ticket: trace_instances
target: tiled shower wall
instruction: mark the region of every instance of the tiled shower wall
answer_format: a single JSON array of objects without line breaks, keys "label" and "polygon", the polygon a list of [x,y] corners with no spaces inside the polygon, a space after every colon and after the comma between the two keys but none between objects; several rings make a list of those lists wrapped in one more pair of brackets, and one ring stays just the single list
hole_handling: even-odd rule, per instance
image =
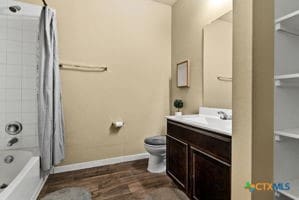
[{"label": "tiled shower wall", "polygon": [[[31,147],[38,147],[37,124],[37,107],[36,96],[37,58],[36,54],[37,46],[38,18],[31,18],[22,16],[6,15],[0,15],[0,149],[32,148]],[[6,124],[13,121],[17,121],[22,123],[23,127],[23,131],[16,136],[8,135],[5,131]],[[12,137],[17,137],[20,141],[12,147],[7,147],[7,143]]]}]

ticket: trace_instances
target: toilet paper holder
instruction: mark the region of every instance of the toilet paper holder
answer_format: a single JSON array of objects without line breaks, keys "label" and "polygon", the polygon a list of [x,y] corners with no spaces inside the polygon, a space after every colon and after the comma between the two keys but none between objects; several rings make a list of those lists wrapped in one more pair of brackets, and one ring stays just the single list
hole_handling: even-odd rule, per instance
[{"label": "toilet paper holder", "polygon": [[124,122],[122,121],[115,121],[111,123],[113,124],[111,125],[115,128],[119,128],[118,129],[123,127],[124,126]]}]

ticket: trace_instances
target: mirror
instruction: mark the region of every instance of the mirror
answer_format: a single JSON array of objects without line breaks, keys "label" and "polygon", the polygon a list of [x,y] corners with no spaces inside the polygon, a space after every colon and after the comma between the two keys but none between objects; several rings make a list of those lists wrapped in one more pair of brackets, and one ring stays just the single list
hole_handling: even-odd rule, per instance
[{"label": "mirror", "polygon": [[205,26],[203,32],[203,75],[204,102],[204,106],[213,107],[232,108],[232,41],[232,10],[230,12],[222,16],[211,23]]}]

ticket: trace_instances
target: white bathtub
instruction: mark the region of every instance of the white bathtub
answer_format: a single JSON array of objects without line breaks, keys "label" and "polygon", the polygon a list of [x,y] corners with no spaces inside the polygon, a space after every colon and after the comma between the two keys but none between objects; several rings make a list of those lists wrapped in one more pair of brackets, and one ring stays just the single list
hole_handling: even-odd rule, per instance
[{"label": "white bathtub", "polygon": [[[10,150],[12,151],[0,151],[0,185],[5,184],[9,185],[4,189],[0,191],[0,200],[35,200],[43,184],[43,180],[40,177],[40,164],[39,157],[34,157],[30,151]],[[9,164],[4,162],[5,157],[9,155],[14,156],[14,160]]]}]

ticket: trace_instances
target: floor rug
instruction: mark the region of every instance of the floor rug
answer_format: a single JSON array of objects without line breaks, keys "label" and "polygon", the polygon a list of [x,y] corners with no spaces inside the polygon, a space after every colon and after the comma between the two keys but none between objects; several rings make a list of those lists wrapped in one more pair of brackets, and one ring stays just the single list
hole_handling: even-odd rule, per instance
[{"label": "floor rug", "polygon": [[145,200],[189,200],[189,198],[180,190],[176,188],[160,188],[152,191],[148,194],[145,196]]}]

